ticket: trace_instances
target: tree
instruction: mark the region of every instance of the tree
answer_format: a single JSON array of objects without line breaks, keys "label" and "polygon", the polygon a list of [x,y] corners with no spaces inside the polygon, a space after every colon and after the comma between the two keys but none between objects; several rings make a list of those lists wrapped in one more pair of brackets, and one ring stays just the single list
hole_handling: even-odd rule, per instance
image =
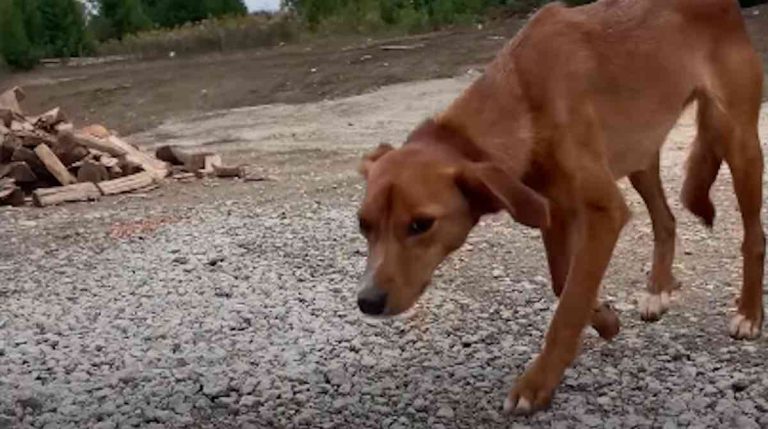
[{"label": "tree", "polygon": [[85,25],[85,14],[84,5],[77,0],[38,0],[40,14],[42,21],[42,44],[46,55],[61,57],[65,57],[82,55],[88,48],[89,41]]},{"label": "tree", "polygon": [[38,50],[42,48],[44,43],[44,28],[40,11],[38,0],[14,0],[23,17],[23,25],[29,41],[33,48]]},{"label": "tree", "polygon": [[247,13],[247,8],[242,0],[141,0],[148,11],[153,22],[163,27],[175,27],[190,22],[196,22],[211,17],[218,17],[228,15],[243,15]]},{"label": "tree", "polygon": [[230,15],[244,15],[248,12],[247,8],[242,0],[206,0],[206,8],[209,15],[214,17],[218,17]]},{"label": "tree", "polygon": [[153,24],[145,12],[143,4],[140,0],[100,0],[99,5],[99,12],[92,25],[99,39],[103,40],[112,38],[121,39],[124,35],[133,33],[150,28]]},{"label": "tree", "polygon": [[34,51],[26,33],[24,25],[24,15],[18,4],[15,0],[0,0],[0,54],[7,64],[15,68],[31,68],[36,63],[37,59],[34,55]]}]

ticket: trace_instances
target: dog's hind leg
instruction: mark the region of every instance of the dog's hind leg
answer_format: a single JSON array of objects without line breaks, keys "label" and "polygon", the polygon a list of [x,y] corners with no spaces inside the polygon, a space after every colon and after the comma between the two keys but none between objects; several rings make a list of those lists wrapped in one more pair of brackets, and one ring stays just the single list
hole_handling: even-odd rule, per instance
[{"label": "dog's hind leg", "polygon": [[759,336],[764,316],[763,301],[763,285],[765,250],[765,237],[761,221],[762,199],[762,181],[764,165],[760,143],[755,129],[743,129],[735,132],[735,141],[727,152],[726,159],[732,173],[735,190],[741,212],[744,233],[742,245],[743,265],[743,274],[741,294],[738,300],[738,313],[732,320],[730,326],[730,335],[737,339],[754,339]]},{"label": "dog's hind leg", "polygon": [[709,195],[712,186],[718,175],[723,160],[722,149],[722,141],[726,138],[723,132],[722,127],[718,125],[718,114],[713,100],[698,91],[695,95],[697,102],[697,111],[698,131],[686,164],[686,173],[681,195],[682,205],[701,220],[709,228],[713,227],[716,211]]},{"label": "dog's hind leg", "polygon": [[743,239],[742,243],[743,269],[742,285],[737,312],[730,324],[730,335],[737,339],[756,339],[760,334],[764,317],[763,300],[763,285],[765,250],[766,243],[761,217],[763,201],[763,184],[764,160],[758,133],[758,126],[763,80],[761,61],[744,35],[741,45],[733,43],[723,47],[717,54],[717,59],[711,70],[713,82],[709,90],[700,97],[699,131],[704,133],[702,143],[708,142],[709,150],[721,152],[730,169],[743,223]]},{"label": "dog's hind leg", "polygon": [[652,268],[647,283],[647,295],[639,302],[639,311],[643,321],[658,321],[668,308],[671,293],[680,286],[672,272],[672,267],[675,254],[676,226],[675,218],[668,205],[660,177],[660,154],[657,153],[651,165],[644,170],[633,173],[629,177],[632,184],[643,200],[648,210],[652,222],[654,237],[654,244]]},{"label": "dog's hind leg", "polygon": [[726,143],[725,158],[733,178],[733,183],[741,214],[743,226],[743,239],[741,248],[743,259],[743,273],[741,293],[738,302],[738,311],[730,323],[730,335],[737,339],[756,339],[760,334],[764,317],[763,294],[764,265],[766,241],[761,219],[763,200],[763,182],[764,164],[763,155],[757,129],[757,123],[759,112],[759,103],[749,103],[745,102],[734,106],[728,116],[733,120],[733,131],[730,138]]}]

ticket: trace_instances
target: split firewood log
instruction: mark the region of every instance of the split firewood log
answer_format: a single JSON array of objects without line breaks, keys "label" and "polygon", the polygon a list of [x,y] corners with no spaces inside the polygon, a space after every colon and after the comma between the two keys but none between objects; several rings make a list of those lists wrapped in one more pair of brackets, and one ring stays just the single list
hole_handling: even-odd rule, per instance
[{"label": "split firewood log", "polygon": [[10,127],[11,131],[18,133],[23,132],[34,132],[35,128],[32,124],[25,120],[19,120],[19,118],[15,118],[11,123]]},{"label": "split firewood log", "polygon": [[126,176],[119,164],[106,168],[108,169],[109,179],[115,179]]},{"label": "split firewood log", "polygon": [[68,202],[91,201],[100,199],[102,195],[95,184],[88,182],[50,188],[41,188],[34,191],[32,195],[34,204],[39,207],[44,207],[58,204]]},{"label": "split firewood log", "polygon": [[81,146],[118,157],[126,155],[127,153],[124,149],[115,145],[106,139],[99,138],[92,135],[80,132],[70,133],[63,132],[58,139],[70,140]]},{"label": "split firewood log", "polygon": [[167,176],[169,172],[168,167],[166,163],[151,156],[115,136],[110,135],[105,138],[96,137],[91,133],[86,133],[81,131],[73,134],[76,141],[83,146],[103,152],[118,158],[122,158],[134,164],[140,165],[143,170],[149,172],[158,180]]},{"label": "split firewood log", "polygon": [[20,146],[15,149],[10,161],[17,161],[24,162],[30,166],[30,167],[38,177],[49,177],[50,173],[46,167],[37,156],[35,152],[28,148]]},{"label": "split firewood log", "polygon": [[155,182],[154,176],[148,172],[143,172],[121,178],[102,182],[97,184],[97,186],[103,195],[113,195],[130,192],[150,186]]},{"label": "split firewood log", "polygon": [[5,205],[20,206],[24,204],[24,193],[16,184],[14,180],[10,178],[0,179],[0,205]]},{"label": "split firewood log", "polygon": [[69,140],[59,140],[59,144],[53,147],[53,151],[65,166],[70,167],[83,160],[91,154],[88,149]]},{"label": "split firewood log", "polygon": [[14,113],[21,115],[22,113],[19,103],[24,100],[25,96],[26,96],[23,90],[19,87],[15,87],[0,94],[0,108],[3,108],[11,110]]},{"label": "split firewood log", "polygon": [[109,173],[106,167],[100,163],[89,160],[85,160],[77,171],[77,180],[81,183],[86,182],[97,183],[109,180]]},{"label": "split firewood log", "polygon": [[13,133],[17,138],[21,140],[22,145],[33,148],[41,144],[45,144],[51,147],[55,147],[58,143],[57,139],[56,139],[49,134],[41,131],[37,129],[30,131],[17,131]]},{"label": "split firewood log", "polygon": [[160,160],[168,163],[172,165],[183,165],[187,164],[191,155],[179,147],[172,145],[165,145],[167,146],[162,146],[156,149],[155,154],[156,158]]},{"label": "split firewood log", "polygon": [[245,177],[246,173],[245,168],[241,166],[229,166],[213,165],[213,170],[216,177],[223,178],[240,178]]},{"label": "split firewood log", "polygon": [[160,180],[166,177],[169,173],[169,169],[168,164],[144,152],[132,145],[122,140],[115,136],[109,136],[107,140],[116,146],[123,148],[126,152],[125,158],[127,161],[135,163],[141,166],[144,171],[151,173],[156,180]]},{"label": "split firewood log", "polygon": [[4,163],[11,162],[14,152],[21,146],[21,142],[13,136],[11,135],[5,139],[0,145],[0,162]]},{"label": "split firewood log", "polygon": [[118,165],[120,162],[118,159],[106,154],[101,154],[98,158],[99,163],[105,167],[110,168]]},{"label": "split firewood log", "polygon": [[14,116],[12,111],[10,108],[0,107],[0,125],[2,125],[5,127],[10,127]]},{"label": "split firewood log", "polygon": [[117,165],[122,172],[122,176],[126,176],[139,173],[144,171],[141,165],[137,164],[137,163],[125,158],[126,157],[121,157]]},{"label": "split firewood log", "polygon": [[[185,162],[185,169],[190,172],[195,173],[200,170],[206,170],[206,158],[209,157],[214,156],[214,154],[210,152],[203,152],[201,153],[196,153],[190,154]],[[210,160],[208,163],[210,164]]]},{"label": "split firewood log", "polygon": [[0,196],[4,196],[9,194],[16,185],[15,184],[15,180],[11,178],[0,178]]},{"label": "split firewood log", "polygon": [[70,173],[66,167],[47,145],[41,144],[35,148],[34,152],[49,172],[64,186],[77,183],[77,179]]},{"label": "split firewood log", "polygon": [[12,163],[0,165],[0,178],[9,178],[14,179],[16,183],[32,183],[38,180],[37,176],[33,172],[29,165],[24,162],[10,162]]},{"label": "split firewood log", "polygon": [[63,122],[67,122],[67,118],[58,106],[55,108],[42,114],[34,121],[34,125],[39,128],[50,130],[58,124]]},{"label": "split firewood log", "polygon": [[73,133],[74,131],[74,126],[72,123],[68,122],[63,122],[54,126],[54,131],[58,134],[64,133],[66,132]]},{"label": "split firewood log", "polygon": [[24,206],[25,202],[25,194],[21,188],[15,187],[12,192],[0,201],[0,205],[8,205],[16,207]]},{"label": "split firewood log", "polygon": [[87,126],[80,129],[80,132],[94,137],[104,139],[108,138],[112,134],[104,126],[97,124],[94,124]]}]

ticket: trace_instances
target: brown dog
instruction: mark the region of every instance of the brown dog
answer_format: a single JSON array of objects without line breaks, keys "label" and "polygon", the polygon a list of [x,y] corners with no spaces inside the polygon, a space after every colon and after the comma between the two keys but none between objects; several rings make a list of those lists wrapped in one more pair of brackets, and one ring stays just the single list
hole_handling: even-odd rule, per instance
[{"label": "brown dog", "polygon": [[433,272],[447,255],[461,246],[482,215],[506,209],[518,223],[541,229],[555,294],[560,298],[541,353],[517,381],[505,404],[505,409],[529,413],[548,404],[565,371],[577,354],[583,329],[590,322],[607,339],[618,333],[618,321],[611,309],[598,304],[599,287],[618,237],[628,218],[628,210],[615,181],[628,175],[650,211],[654,233],[654,253],[647,298],[639,305],[643,320],[657,320],[666,309],[670,293],[678,286],[672,272],[675,241],[675,221],[664,196],[659,174],[659,153],[665,138],[687,104],[697,102],[699,131],[690,155],[682,196],[684,206],[711,227],[716,213],[708,194],[724,159],[730,167],[744,225],[744,274],[738,310],[730,325],[730,334],[737,339],[758,338],[763,320],[763,266],[765,242],[761,221],[763,160],[757,130],[763,79],[760,61],[747,36],[737,3],[733,0],[603,0],[591,5],[569,9],[557,4],[544,7],[498,55],[485,72],[449,108],[415,130],[401,149],[382,146],[365,158],[360,169],[367,180],[367,193],[359,214],[360,227],[369,244],[368,266],[358,301],[361,311],[373,315],[396,315],[411,307],[429,284]]}]

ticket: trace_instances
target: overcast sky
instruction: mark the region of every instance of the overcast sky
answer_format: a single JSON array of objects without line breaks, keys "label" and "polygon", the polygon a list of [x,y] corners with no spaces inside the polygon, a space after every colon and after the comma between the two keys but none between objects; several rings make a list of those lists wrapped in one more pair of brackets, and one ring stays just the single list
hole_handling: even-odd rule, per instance
[{"label": "overcast sky", "polygon": [[248,7],[250,11],[263,10],[276,10],[279,8],[280,0],[245,0],[245,2]]}]

